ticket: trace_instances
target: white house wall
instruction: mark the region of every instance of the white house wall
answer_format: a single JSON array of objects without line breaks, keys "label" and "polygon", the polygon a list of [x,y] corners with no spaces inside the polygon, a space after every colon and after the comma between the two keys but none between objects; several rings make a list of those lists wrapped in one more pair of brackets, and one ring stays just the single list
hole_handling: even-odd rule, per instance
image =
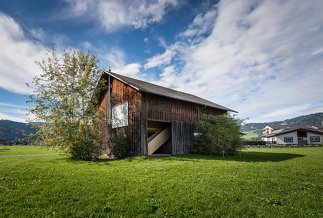
[{"label": "white house wall", "polygon": [[[277,142],[277,144],[298,144],[297,132],[295,131],[296,132],[291,132],[279,135],[276,136]],[[284,141],[284,137],[293,137],[293,142],[286,142]]]},{"label": "white house wall", "polygon": [[[307,138],[308,144],[319,144],[323,143],[323,136],[315,133],[307,132]],[[311,142],[310,139],[311,136],[319,136],[320,138],[320,142]]]}]

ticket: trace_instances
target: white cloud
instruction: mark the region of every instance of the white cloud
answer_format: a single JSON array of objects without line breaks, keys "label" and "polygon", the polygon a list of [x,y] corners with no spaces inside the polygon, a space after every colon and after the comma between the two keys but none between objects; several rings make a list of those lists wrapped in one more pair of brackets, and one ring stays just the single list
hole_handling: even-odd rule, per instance
[{"label": "white cloud", "polygon": [[30,116],[28,115],[27,106],[19,105],[14,104],[6,102],[0,102],[0,120],[3,119],[11,120],[19,122],[27,122],[27,120]]},{"label": "white cloud", "polygon": [[111,0],[108,1],[104,0],[65,0],[68,4],[68,8],[61,13],[68,17],[83,17],[86,19],[91,19],[97,21],[106,31],[110,32],[125,27],[144,28],[150,24],[160,22],[163,18],[169,9],[176,7],[178,4],[177,0],[126,0],[127,1]]},{"label": "white cloud", "polygon": [[127,63],[126,56],[126,55],[122,49],[118,48],[112,48],[108,53],[104,53],[104,52],[99,55],[102,59],[107,61],[108,65],[114,73],[121,74],[127,76],[138,78],[140,77],[140,70],[142,67],[140,63]]},{"label": "white cloud", "polygon": [[26,87],[26,83],[30,83],[32,79],[37,73],[39,69],[38,68],[34,61],[38,60],[42,60],[45,56],[46,48],[42,45],[27,38],[24,33],[21,27],[10,17],[0,12],[0,42],[1,46],[0,53],[0,77],[1,75],[0,83],[0,87],[7,90],[17,93],[26,94],[32,91]]},{"label": "white cloud", "polygon": [[[323,107],[323,57],[321,50],[323,43],[323,4],[318,0],[305,1],[299,0],[281,1],[277,0],[267,1],[250,0],[246,1],[224,0],[218,4],[216,8],[212,7],[209,11],[196,16],[191,25],[179,36],[191,39],[205,33],[210,34],[198,40],[187,40],[186,43],[178,42],[168,47],[165,52],[148,59],[144,69],[160,66],[169,66],[175,62],[184,67],[165,76],[165,71],[161,73],[162,80],[169,77],[168,86],[175,87],[180,90],[193,93],[218,103],[232,108],[240,112],[240,117],[251,117],[250,121],[266,121],[276,119],[286,119],[288,110],[291,116],[305,112],[309,113]],[[205,16],[212,12],[212,16]],[[208,28],[203,29],[205,23]]]},{"label": "white cloud", "polygon": [[274,111],[264,115],[265,116],[261,116],[265,119],[268,119],[273,120],[278,119],[278,121],[281,117],[292,118],[289,116],[295,116],[295,114],[301,111],[302,113],[302,111],[310,109],[312,105],[310,104],[303,104],[305,105],[301,105],[291,106],[283,108],[277,109]]},{"label": "white cloud", "polygon": [[132,64],[128,64],[121,67],[120,68],[112,69],[113,72],[127,76],[129,76],[135,78],[140,78],[140,75],[139,75],[141,67],[141,64],[137,63],[130,63]]},{"label": "white cloud", "polygon": [[82,43],[82,47],[86,50],[89,50],[93,48],[93,47],[92,43],[88,42],[89,41],[85,41]]},{"label": "white cloud", "polygon": [[27,107],[26,106],[18,105],[10,103],[4,102],[0,102],[0,106],[4,107],[13,108],[21,108],[26,109]]},{"label": "white cloud", "polygon": [[0,120],[9,120],[19,122],[27,123],[27,119],[23,117],[13,116],[8,114],[2,113],[0,111]]},{"label": "white cloud", "polygon": [[316,55],[322,53],[323,52],[323,48],[318,48],[320,49],[316,49],[316,50],[312,52],[312,55]]},{"label": "white cloud", "polygon": [[164,48],[167,48],[167,44],[165,39],[161,37],[158,37],[158,41],[160,46]]},{"label": "white cloud", "polygon": [[163,86],[169,86],[169,84],[173,84],[176,83],[176,70],[174,65],[170,65],[170,66],[165,67],[163,71],[160,75],[160,80],[157,82],[156,83]]},{"label": "white cloud", "polygon": [[30,31],[32,36],[36,39],[42,41],[44,41],[47,36],[43,29],[39,28],[33,28],[35,29],[31,29],[31,31]]},{"label": "white cloud", "polygon": [[148,69],[171,63],[172,60],[176,54],[176,46],[171,46],[166,49],[164,53],[158,54],[148,59],[146,64],[144,66],[145,69]]},{"label": "white cloud", "polygon": [[198,14],[194,19],[193,21],[186,30],[179,34],[180,37],[185,37],[189,38],[199,36],[201,35],[209,32],[214,24],[217,14],[217,7],[211,7],[207,12]]},{"label": "white cloud", "polygon": [[117,68],[121,67],[125,65],[126,59],[125,61],[126,56],[123,50],[118,48],[112,48],[108,53],[100,55],[105,59],[106,59],[110,67],[117,67]]}]

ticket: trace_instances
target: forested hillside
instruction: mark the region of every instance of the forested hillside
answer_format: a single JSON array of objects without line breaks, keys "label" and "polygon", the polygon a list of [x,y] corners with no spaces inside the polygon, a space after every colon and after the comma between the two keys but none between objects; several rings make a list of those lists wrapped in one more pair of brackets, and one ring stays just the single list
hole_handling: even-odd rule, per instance
[{"label": "forested hillside", "polygon": [[321,113],[317,113],[301,116],[290,119],[288,119],[283,121],[279,121],[260,123],[249,123],[243,126],[242,126],[241,130],[243,131],[247,131],[263,129],[266,125],[274,124],[285,125],[301,125],[316,126],[321,125],[322,127],[323,117],[323,112]]},{"label": "forested hillside", "polygon": [[27,123],[24,123],[7,120],[0,120],[0,140],[3,140],[7,142],[12,142],[24,141],[26,137],[25,134],[35,133],[35,129],[31,124]]}]

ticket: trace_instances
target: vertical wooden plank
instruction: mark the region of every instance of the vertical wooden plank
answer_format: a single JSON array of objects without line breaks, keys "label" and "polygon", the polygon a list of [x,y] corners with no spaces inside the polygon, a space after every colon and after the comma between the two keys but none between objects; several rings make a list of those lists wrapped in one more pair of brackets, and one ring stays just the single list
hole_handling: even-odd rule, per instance
[{"label": "vertical wooden plank", "polygon": [[189,149],[192,142],[192,133],[193,135],[192,128],[192,124],[187,122],[181,121],[172,121],[172,150],[174,155],[187,154],[189,153]]},{"label": "vertical wooden plank", "polygon": [[147,129],[147,125],[148,109],[149,105],[148,101],[147,96],[143,94],[141,98],[141,108],[139,117],[140,117],[140,155],[146,155],[148,154],[147,141],[148,136]]},{"label": "vertical wooden plank", "polygon": [[111,123],[111,77],[112,76],[108,75],[108,89],[107,104],[107,118],[108,124]]},{"label": "vertical wooden plank", "polygon": [[175,155],[176,155],[176,149],[175,136],[176,138],[175,131],[176,133],[175,129],[176,127],[175,125],[175,121],[172,121],[171,123],[172,137],[172,154]]}]

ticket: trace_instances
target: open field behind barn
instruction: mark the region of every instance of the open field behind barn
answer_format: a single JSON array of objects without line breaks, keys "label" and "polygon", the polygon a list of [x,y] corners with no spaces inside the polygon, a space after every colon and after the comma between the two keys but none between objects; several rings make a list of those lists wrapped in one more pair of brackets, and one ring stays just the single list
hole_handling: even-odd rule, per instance
[{"label": "open field behind barn", "polygon": [[250,131],[246,131],[242,132],[245,134],[241,137],[247,140],[251,140],[255,138],[258,138],[259,137],[258,134],[257,130],[254,130]]},{"label": "open field behind barn", "polygon": [[323,148],[298,148],[252,149],[244,150],[239,157],[218,157],[193,155],[169,157],[139,157],[113,161],[100,161],[96,162],[74,161],[51,150],[46,150],[31,146],[21,147],[0,147],[0,217],[33,217],[37,216],[60,217],[68,216],[77,217],[128,217],[132,216],[149,217],[215,217],[219,216],[232,217],[323,217]]}]

